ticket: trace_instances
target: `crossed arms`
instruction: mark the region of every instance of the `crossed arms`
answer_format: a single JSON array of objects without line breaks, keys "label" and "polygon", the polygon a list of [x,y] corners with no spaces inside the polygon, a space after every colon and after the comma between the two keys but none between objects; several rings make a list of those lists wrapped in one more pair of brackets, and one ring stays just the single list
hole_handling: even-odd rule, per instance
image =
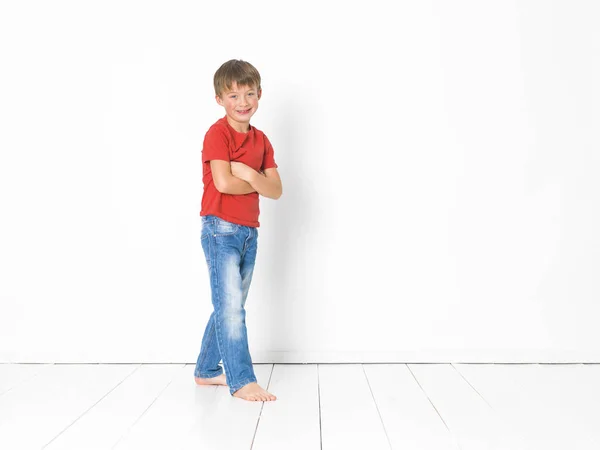
[{"label": "crossed arms", "polygon": [[215,186],[219,192],[227,194],[240,195],[256,192],[263,196],[274,199],[278,199],[282,194],[282,185],[280,177],[276,168],[271,168],[265,169],[264,173],[256,171],[250,167],[240,162],[230,162],[222,160],[210,160],[210,165],[213,179]]}]

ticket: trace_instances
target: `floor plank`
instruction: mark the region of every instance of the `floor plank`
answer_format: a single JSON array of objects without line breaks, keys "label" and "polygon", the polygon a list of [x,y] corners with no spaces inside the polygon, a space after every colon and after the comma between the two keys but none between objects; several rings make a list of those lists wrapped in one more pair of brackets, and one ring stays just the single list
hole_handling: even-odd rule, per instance
[{"label": "floor plank", "polygon": [[41,448],[68,427],[119,383],[135,370],[135,366],[98,364],[72,365],[56,364],[44,371],[42,375],[31,378],[0,397],[0,449],[36,449]]},{"label": "floor plank", "polygon": [[497,450],[523,450],[528,449],[526,441],[511,425],[504,422],[502,417],[497,414],[481,396],[461,375],[451,364],[408,364],[409,368],[457,442],[462,450]]},{"label": "floor plank", "polygon": [[134,365],[137,369],[108,395],[104,398],[76,422],[46,446],[44,450],[82,450],[109,449],[119,440],[150,405],[174,377],[185,366],[181,364],[145,364],[140,366]]},{"label": "floor plank", "polygon": [[188,364],[178,371],[172,380],[157,396],[149,406],[112,448],[120,450],[127,449],[161,448],[175,449],[176,438],[182,434],[192,423],[196,402],[199,402],[200,412],[208,413],[214,403],[212,399],[216,392],[217,386],[202,386],[197,392],[193,379],[194,365]]},{"label": "floor plank", "polygon": [[329,450],[362,450],[367,449],[371,450],[390,449],[390,444],[367,380],[365,373],[361,364],[318,364],[320,393],[322,438],[322,450]]},{"label": "floor plank", "polygon": [[27,449],[63,450],[84,449],[159,449],[248,450],[293,449],[320,450],[384,449],[439,450],[524,450],[600,449],[600,364],[334,364],[256,364],[255,370],[259,383],[279,397],[275,402],[249,402],[230,396],[227,386],[197,386],[193,379],[194,364],[178,365],[74,364],[11,364],[0,366],[0,438],[0,450]]},{"label": "floor plank", "polygon": [[456,364],[457,370],[489,401],[490,405],[525,436],[531,448],[543,448],[549,450],[571,448],[579,450],[596,449],[600,448],[600,411],[597,406],[600,402],[600,365],[590,365],[572,364],[566,365],[512,364],[479,365]]},{"label": "floor plank", "polygon": [[[249,448],[253,438],[262,405],[262,402],[250,402],[230,396],[227,386],[198,386],[194,383],[193,376],[195,365],[189,363],[174,379],[146,412],[117,444],[114,448],[118,450],[156,448],[173,450],[178,449],[201,448],[205,450]],[[273,365],[254,365],[258,383],[266,387]]]},{"label": "floor plank", "polygon": [[316,365],[284,364],[277,364],[274,368],[268,391],[272,393],[277,397],[277,401],[265,402],[252,448],[252,450],[307,450],[320,449],[319,393],[317,367]]},{"label": "floor plank", "polygon": [[[195,448],[204,450],[243,449],[250,449],[254,438],[263,406],[263,402],[252,402],[233,397],[229,393],[228,387],[219,386],[215,393],[214,402],[209,410],[203,409],[201,413],[195,415],[193,424],[182,437],[183,449]],[[273,364],[254,364],[254,369],[258,384],[268,390],[269,381],[273,370]],[[204,389],[202,386],[196,391]]]},{"label": "floor plank", "polygon": [[424,392],[416,381],[411,372],[405,364],[365,364],[364,368],[375,399],[393,449],[430,450],[458,450],[458,445]]},{"label": "floor plank", "polygon": [[4,364],[0,364],[0,396],[13,388],[48,369],[53,364],[16,364],[6,363]]}]

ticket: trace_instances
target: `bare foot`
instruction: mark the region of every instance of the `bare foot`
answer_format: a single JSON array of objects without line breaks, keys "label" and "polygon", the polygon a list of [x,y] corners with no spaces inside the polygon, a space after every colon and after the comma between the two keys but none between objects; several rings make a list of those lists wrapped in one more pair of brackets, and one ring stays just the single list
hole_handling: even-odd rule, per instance
[{"label": "bare foot", "polygon": [[227,386],[226,380],[226,376],[223,372],[222,374],[216,377],[210,378],[202,378],[194,377],[195,379],[196,384],[201,385],[222,385]]},{"label": "bare foot", "polygon": [[241,398],[245,400],[252,401],[269,401],[276,400],[276,397],[260,387],[255,381],[244,386],[238,390],[233,393],[233,396]]}]

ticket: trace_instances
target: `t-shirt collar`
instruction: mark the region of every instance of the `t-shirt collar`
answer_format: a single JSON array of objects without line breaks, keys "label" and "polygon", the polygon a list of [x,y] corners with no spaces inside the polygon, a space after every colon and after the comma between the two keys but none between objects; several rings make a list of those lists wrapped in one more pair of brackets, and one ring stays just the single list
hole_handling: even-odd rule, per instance
[{"label": "t-shirt collar", "polygon": [[236,130],[231,125],[228,121],[227,119],[227,115],[225,115],[222,120],[224,120],[225,124],[232,130],[240,135],[246,135],[252,131],[253,130],[253,126],[250,124],[249,123],[249,128],[247,133],[243,133]]}]

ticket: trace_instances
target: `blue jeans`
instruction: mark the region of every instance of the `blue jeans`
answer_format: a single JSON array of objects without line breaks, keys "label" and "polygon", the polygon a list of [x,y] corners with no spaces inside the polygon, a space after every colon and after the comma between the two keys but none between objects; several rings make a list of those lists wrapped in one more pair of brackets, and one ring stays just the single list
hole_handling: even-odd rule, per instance
[{"label": "blue jeans", "polygon": [[205,330],[194,373],[195,377],[210,378],[218,376],[224,372],[219,363],[222,358],[227,383],[231,394],[248,384],[257,381],[254,371],[248,345],[247,332],[245,321],[246,312],[244,308],[252,277],[256,257],[258,232],[257,228],[232,223],[215,216],[201,216],[202,222],[201,242],[208,267],[210,280],[212,303],[214,308]]}]

